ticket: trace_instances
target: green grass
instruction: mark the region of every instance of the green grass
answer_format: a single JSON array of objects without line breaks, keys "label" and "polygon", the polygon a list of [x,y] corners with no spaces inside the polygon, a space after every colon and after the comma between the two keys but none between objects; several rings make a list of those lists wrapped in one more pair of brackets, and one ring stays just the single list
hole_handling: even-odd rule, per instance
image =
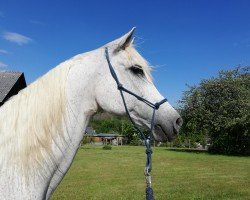
[{"label": "green grass", "polygon": [[[169,151],[164,148],[153,148],[153,160],[152,185],[154,192],[155,200],[184,199],[216,199],[233,199],[237,200],[250,199],[250,157],[234,157],[218,155],[210,155],[206,153],[193,153]],[[143,173],[145,160],[145,151],[143,147],[130,147],[126,146],[120,147],[113,147],[111,151],[105,151],[100,147],[86,146],[79,150],[75,159],[68,173],[53,195],[52,200],[74,199],[89,200],[117,200],[128,199],[141,200],[145,199],[145,181]]]}]

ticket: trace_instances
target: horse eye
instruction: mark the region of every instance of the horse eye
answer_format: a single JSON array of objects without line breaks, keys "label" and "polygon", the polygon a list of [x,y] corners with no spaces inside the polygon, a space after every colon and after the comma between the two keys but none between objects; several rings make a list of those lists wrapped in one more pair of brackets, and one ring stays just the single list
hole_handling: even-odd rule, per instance
[{"label": "horse eye", "polygon": [[140,66],[136,65],[134,66],[133,66],[129,68],[132,73],[136,75],[144,76],[144,72]]}]

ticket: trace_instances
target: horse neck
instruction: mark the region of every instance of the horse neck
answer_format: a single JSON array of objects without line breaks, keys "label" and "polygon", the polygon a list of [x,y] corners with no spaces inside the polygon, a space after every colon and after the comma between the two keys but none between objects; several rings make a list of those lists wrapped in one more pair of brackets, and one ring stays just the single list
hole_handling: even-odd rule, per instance
[{"label": "horse neck", "polygon": [[73,147],[79,146],[79,144],[82,138],[87,125],[91,116],[97,111],[98,107],[95,98],[95,93],[96,70],[97,70],[95,65],[93,65],[93,61],[97,56],[91,54],[87,56],[83,54],[73,58],[72,62],[72,66],[69,72],[67,80],[66,93],[66,97],[67,101],[66,105],[67,125],[67,131],[71,132],[66,134],[70,137],[69,138],[70,142]]},{"label": "horse neck", "polygon": [[[15,171],[31,178],[32,174],[39,171],[39,176],[47,177],[65,157],[66,154],[72,160],[78,147],[90,118],[96,112],[97,108],[94,96],[95,67],[89,66],[93,62],[92,57],[82,55],[67,61],[51,71],[37,81],[33,83],[14,97],[1,108],[0,123],[0,148],[1,152],[0,163],[0,171]],[[61,75],[63,78],[56,78]],[[6,166],[14,166],[12,168]]]}]

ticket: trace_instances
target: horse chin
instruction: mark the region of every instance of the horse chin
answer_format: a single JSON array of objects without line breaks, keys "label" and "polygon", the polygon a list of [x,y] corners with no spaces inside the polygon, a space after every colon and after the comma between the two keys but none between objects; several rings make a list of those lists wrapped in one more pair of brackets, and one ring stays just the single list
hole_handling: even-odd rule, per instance
[{"label": "horse chin", "polygon": [[[155,140],[158,142],[169,142],[173,141],[176,137],[177,136],[177,132],[175,131],[174,127],[171,127],[171,128],[166,125],[155,124],[153,134]],[[137,117],[137,115],[136,115],[132,112],[131,116],[134,121],[136,125],[142,128],[150,129],[152,124],[148,123],[148,120],[141,118]]]},{"label": "horse chin", "polygon": [[174,140],[176,138],[177,134],[173,131],[167,130],[169,129],[164,129],[161,125],[157,124],[156,126],[155,124],[153,135],[154,133],[154,139],[159,142],[168,142],[166,141],[170,142]]}]

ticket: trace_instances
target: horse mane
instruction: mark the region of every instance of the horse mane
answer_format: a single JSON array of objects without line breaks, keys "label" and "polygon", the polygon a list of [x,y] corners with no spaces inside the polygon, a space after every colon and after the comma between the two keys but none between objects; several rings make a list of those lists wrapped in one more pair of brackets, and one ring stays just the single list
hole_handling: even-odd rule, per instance
[{"label": "horse mane", "polygon": [[[30,173],[31,170],[40,166],[41,164],[41,160],[46,160],[46,163],[53,162],[52,147],[53,138],[58,136],[58,132],[60,137],[63,137],[62,122],[64,120],[65,108],[65,91],[67,75],[70,68],[70,62],[66,61],[50,71],[36,81],[31,84],[26,88],[22,90],[3,105],[0,109],[0,150],[1,154],[0,159],[0,172],[2,167],[14,166],[25,173]],[[47,166],[41,166],[44,168]]]}]

